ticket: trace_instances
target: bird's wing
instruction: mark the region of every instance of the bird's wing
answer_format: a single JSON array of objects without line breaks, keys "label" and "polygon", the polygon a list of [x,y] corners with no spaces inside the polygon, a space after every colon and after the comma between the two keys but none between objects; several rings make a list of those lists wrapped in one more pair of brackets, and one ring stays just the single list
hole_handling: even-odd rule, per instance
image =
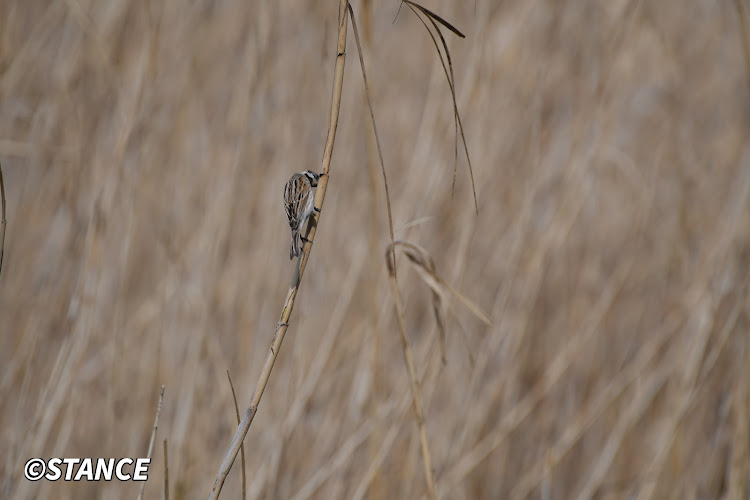
[{"label": "bird's wing", "polygon": [[295,174],[286,185],[284,197],[286,214],[291,227],[296,228],[298,224],[300,216],[312,191],[309,183],[306,179],[304,175]]}]

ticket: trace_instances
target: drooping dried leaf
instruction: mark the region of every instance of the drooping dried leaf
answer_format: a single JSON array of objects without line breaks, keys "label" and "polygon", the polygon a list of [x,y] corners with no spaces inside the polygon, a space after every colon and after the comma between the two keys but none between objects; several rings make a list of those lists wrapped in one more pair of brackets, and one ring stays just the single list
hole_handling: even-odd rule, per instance
[{"label": "drooping dried leaf", "polygon": [[[475,207],[475,212],[478,213],[478,203],[472,165],[461,119],[458,110],[455,89],[452,62],[447,44],[440,30],[435,21],[440,22],[445,25],[445,21],[417,4],[405,0],[405,1],[416,17],[420,20],[430,36],[437,52],[447,80],[450,88],[454,112],[454,119],[456,123],[456,133],[460,130],[462,140],[469,170]],[[447,66],[435,37],[425,21],[419,14],[417,10],[425,14],[439,36],[446,55]],[[451,197],[454,194],[457,165],[457,136],[456,134],[455,142],[454,168],[453,179],[451,190]],[[454,29],[451,25],[450,29]]]},{"label": "drooping dried leaf", "polygon": [[465,36],[456,28],[448,22],[438,15],[422,6],[410,0],[403,0],[404,2],[417,8],[423,12],[429,17],[440,23],[461,38],[465,38]]},{"label": "drooping dried leaf", "polygon": [[[445,362],[445,317],[450,295],[454,296],[478,318],[486,324],[491,325],[492,321],[488,314],[464,295],[453,287],[443,282],[436,272],[436,267],[432,258],[423,247],[406,241],[397,240],[393,246],[389,245],[386,254],[386,262],[390,274],[393,275],[393,266],[391,256],[396,247],[400,247],[407,258],[413,265],[419,276],[431,290],[433,310],[438,328],[441,353],[443,362]],[[474,358],[469,352],[470,360]]]}]

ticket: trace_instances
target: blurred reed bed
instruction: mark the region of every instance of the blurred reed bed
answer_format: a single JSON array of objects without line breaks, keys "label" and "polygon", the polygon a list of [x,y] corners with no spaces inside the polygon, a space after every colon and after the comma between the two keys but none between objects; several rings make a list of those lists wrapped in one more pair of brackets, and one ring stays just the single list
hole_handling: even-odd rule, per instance
[{"label": "blurred reed bed", "polygon": [[[689,2],[432,2],[423,3],[460,29],[466,39],[449,38],[456,94],[477,188],[478,214],[462,156],[452,191],[456,122],[444,71],[420,22],[396,4],[355,3],[391,197],[394,236],[428,251],[438,276],[492,318],[491,326],[453,299],[446,314],[443,365],[432,293],[403,253],[396,256],[404,322],[419,383],[436,489],[439,498],[747,498],[750,485],[748,299],[750,153],[747,73],[741,3]],[[248,400],[261,370],[289,281],[288,230],[281,205],[283,184],[293,172],[318,166],[325,142],[338,14],[336,3],[27,1],[0,3],[0,155],[7,204],[5,246],[0,291],[0,496],[14,498],[133,498],[139,484],[30,483],[22,478],[23,462],[34,456],[142,457],[148,450],[160,385],[166,385],[155,442],[168,439],[170,498],[205,498],[237,421],[226,371],[230,371],[240,406]],[[247,498],[418,498],[425,493],[419,439],[384,254],[390,238],[377,156],[356,58],[349,58],[325,210],[286,341],[245,446],[264,452],[247,454]],[[144,498],[163,497],[164,448],[156,445]],[[222,497],[240,496],[242,477],[233,470]]]}]

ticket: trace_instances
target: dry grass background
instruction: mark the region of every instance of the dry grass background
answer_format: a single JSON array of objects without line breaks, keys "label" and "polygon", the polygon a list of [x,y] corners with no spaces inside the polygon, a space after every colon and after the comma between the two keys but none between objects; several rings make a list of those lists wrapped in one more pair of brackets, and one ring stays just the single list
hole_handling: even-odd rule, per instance
[{"label": "dry grass background", "polygon": [[[457,94],[477,179],[480,213],[475,216],[466,164],[460,163],[455,198],[450,200],[454,132],[449,90],[427,34],[413,16],[394,2],[353,3],[366,35],[365,54],[391,188],[396,234],[430,251],[441,276],[489,312],[495,322],[488,328],[456,301],[447,320],[447,365],[441,367],[429,291],[400,256],[400,280],[409,332],[419,369],[438,492],[441,498],[750,498],[748,296],[750,159],[748,82],[735,3],[713,2],[427,0],[425,4],[464,31],[466,40],[449,39],[456,72]],[[168,438],[171,498],[204,498],[237,424],[225,370],[231,371],[241,407],[248,402],[274,331],[293,265],[288,259],[289,230],[281,206],[283,184],[294,171],[319,167],[326,130],[336,35],[337,2],[259,2],[33,1],[0,2],[0,151],[8,200],[6,251],[0,290],[0,496],[16,498],[133,498],[138,484],[28,483],[21,472],[29,456],[145,456],[161,383],[167,385],[146,498],[162,497],[162,439]],[[249,498],[418,498],[425,493],[419,444],[383,257],[388,238],[384,202],[351,31],[342,111],[326,205],[286,341],[246,442]],[[221,498],[239,498],[240,473],[237,461]]]}]

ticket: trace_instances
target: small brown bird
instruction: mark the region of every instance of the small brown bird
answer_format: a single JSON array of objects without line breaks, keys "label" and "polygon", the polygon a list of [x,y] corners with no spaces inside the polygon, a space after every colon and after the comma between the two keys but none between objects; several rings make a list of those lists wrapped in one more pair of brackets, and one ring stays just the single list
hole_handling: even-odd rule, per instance
[{"label": "small brown bird", "polygon": [[304,224],[315,209],[314,204],[313,188],[317,187],[320,175],[309,170],[295,173],[285,185],[284,196],[284,207],[292,233],[292,239],[290,253],[290,260],[300,255],[300,241],[308,241],[301,234],[304,228]]}]

